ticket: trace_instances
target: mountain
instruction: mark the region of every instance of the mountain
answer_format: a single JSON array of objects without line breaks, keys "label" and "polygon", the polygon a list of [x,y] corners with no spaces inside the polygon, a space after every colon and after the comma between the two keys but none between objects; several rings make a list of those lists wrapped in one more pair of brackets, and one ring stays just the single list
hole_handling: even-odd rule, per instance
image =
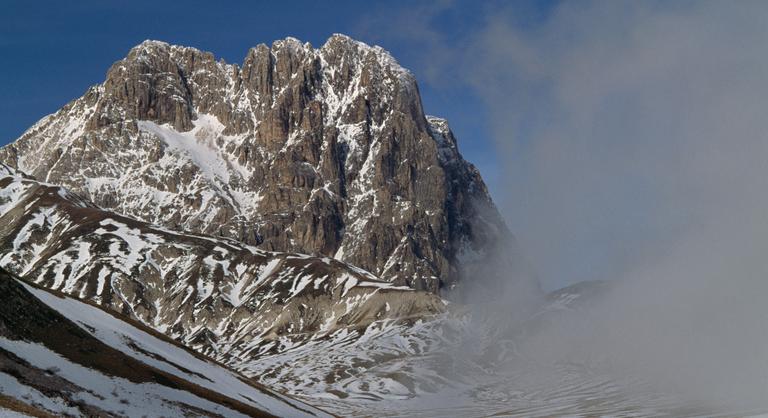
[{"label": "mountain", "polygon": [[108,70],[105,81],[31,127],[18,140],[0,150],[0,161],[47,182],[62,185],[102,208],[171,229],[231,238],[264,250],[323,255],[365,269],[385,281],[435,293],[458,284],[460,277],[480,276],[470,270],[488,260],[495,248],[512,240],[476,168],[460,157],[456,140],[444,119],[424,115],[416,79],[380,47],[372,47],[342,35],[334,35],[319,49],[290,38],[250,49],[241,65],[228,64],[205,51],[146,40]]},{"label": "mountain", "polygon": [[445,311],[445,303],[435,295],[382,281],[364,270],[327,257],[313,257],[300,254],[269,252],[229,239],[176,232],[103,210],[65,189],[22,176],[14,170],[0,165],[0,266],[43,287],[89,301],[132,318],[204,354],[234,367],[242,368],[267,353],[277,353],[314,339],[322,339],[340,332],[348,336],[362,333],[375,322],[399,323],[432,317]]},{"label": "mountain", "polygon": [[[539,288],[512,251],[514,241],[495,207],[477,170],[462,158],[447,121],[424,114],[415,78],[385,51],[336,34],[318,49],[290,38],[251,49],[241,65],[228,64],[203,51],[154,41],[144,41],[108,70],[106,81],[37,123],[13,143],[0,149],[0,266],[30,284],[101,308],[141,328],[150,329],[250,379],[342,415],[399,410],[394,401],[413,400],[449,387],[467,392],[480,385],[489,366],[451,350],[455,345],[468,343],[481,353],[508,350],[486,335],[470,341],[463,337],[477,330],[460,302],[503,298],[505,305],[516,305]],[[58,312],[77,323],[89,310],[74,309]]]},{"label": "mountain", "polygon": [[0,416],[12,416],[8,410],[36,416],[208,416],[212,417],[279,416],[330,416],[322,411],[260,386],[213,362],[193,353],[173,342],[137,324],[88,304],[25,284],[0,269],[0,292],[4,300],[0,308]]}]

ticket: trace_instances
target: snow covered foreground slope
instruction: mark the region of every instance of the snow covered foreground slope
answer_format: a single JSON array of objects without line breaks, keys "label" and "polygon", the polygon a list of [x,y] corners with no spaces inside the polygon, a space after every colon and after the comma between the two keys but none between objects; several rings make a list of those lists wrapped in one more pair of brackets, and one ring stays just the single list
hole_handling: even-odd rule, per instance
[{"label": "snow covered foreground slope", "polygon": [[[391,356],[390,346],[383,352],[362,352],[358,355],[346,356],[347,347],[377,336],[401,332],[413,323],[432,318],[445,310],[445,304],[434,295],[380,281],[369,273],[335,260],[296,254],[267,252],[230,240],[175,232],[104,211],[65,189],[36,181],[0,164],[0,265],[30,281],[124,314],[200,352],[268,385],[293,391],[292,364],[302,364],[294,356],[281,354],[314,351],[328,357],[311,365],[312,373],[303,375],[295,368],[302,390],[317,393],[336,390],[348,382],[348,375],[337,370],[348,367],[357,373],[364,371],[382,356]],[[391,389],[371,387],[368,392],[388,394]],[[408,355],[413,350],[406,344],[397,355]]]},{"label": "snow covered foreground slope", "polygon": [[223,417],[252,416],[327,416],[324,412],[250,382],[222,366],[193,353],[160,336],[91,305],[24,284],[0,269],[0,394],[0,407],[28,412],[75,416],[214,416]]}]

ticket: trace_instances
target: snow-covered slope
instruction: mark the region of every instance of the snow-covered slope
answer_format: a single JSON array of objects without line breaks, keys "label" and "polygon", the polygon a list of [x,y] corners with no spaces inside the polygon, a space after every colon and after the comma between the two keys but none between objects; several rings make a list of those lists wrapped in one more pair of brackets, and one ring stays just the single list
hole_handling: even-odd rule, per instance
[{"label": "snow-covered slope", "polygon": [[0,306],[0,392],[31,408],[60,416],[228,416],[328,416],[324,412],[253,383],[218,364],[197,355],[161,336],[91,305],[24,284],[0,269],[0,284],[2,299]]},{"label": "snow-covered slope", "polygon": [[430,318],[444,311],[445,303],[434,295],[381,281],[368,272],[327,257],[315,257],[299,254],[266,252],[233,240],[176,232],[102,210],[62,188],[17,175],[0,176],[0,265],[32,282],[97,304],[130,317],[238,370],[267,382],[261,357],[285,352],[308,343],[324,345],[343,338],[348,344],[371,330],[382,330]]}]

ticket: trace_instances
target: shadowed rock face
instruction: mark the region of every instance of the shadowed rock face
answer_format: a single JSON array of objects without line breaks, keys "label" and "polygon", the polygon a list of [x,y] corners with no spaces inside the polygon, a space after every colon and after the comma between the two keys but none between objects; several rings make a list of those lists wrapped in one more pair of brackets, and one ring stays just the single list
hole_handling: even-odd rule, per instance
[{"label": "shadowed rock face", "polygon": [[141,43],[109,69],[105,83],[90,88],[85,95],[34,125],[16,142],[0,150],[0,160],[39,179],[66,186],[101,207],[171,228],[232,238],[263,249],[325,255],[363,268],[386,280],[437,293],[441,287],[456,285],[461,258],[480,259],[509,235],[490,198],[478,171],[461,157],[446,120],[424,116],[416,80],[385,51],[336,34],[318,49],[290,38],[250,49],[240,66],[217,61],[211,53],[154,41]]}]

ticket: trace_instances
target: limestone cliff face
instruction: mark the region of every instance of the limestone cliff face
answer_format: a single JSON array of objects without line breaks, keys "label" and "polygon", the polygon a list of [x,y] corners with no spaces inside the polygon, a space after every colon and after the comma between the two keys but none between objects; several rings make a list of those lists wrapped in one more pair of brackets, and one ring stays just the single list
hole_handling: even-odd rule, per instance
[{"label": "limestone cliff face", "polygon": [[509,235],[492,202],[478,171],[462,158],[446,121],[424,115],[416,80],[385,51],[336,34],[318,49],[290,38],[250,49],[241,65],[226,64],[205,51],[147,40],[110,68],[104,83],[90,88],[85,95],[34,125],[17,141],[0,150],[0,161],[45,181],[66,186],[98,206],[165,227],[232,238],[271,251],[288,251],[328,256],[365,269],[388,281],[434,292],[454,285],[460,276],[459,261],[468,257],[476,260]]}]

